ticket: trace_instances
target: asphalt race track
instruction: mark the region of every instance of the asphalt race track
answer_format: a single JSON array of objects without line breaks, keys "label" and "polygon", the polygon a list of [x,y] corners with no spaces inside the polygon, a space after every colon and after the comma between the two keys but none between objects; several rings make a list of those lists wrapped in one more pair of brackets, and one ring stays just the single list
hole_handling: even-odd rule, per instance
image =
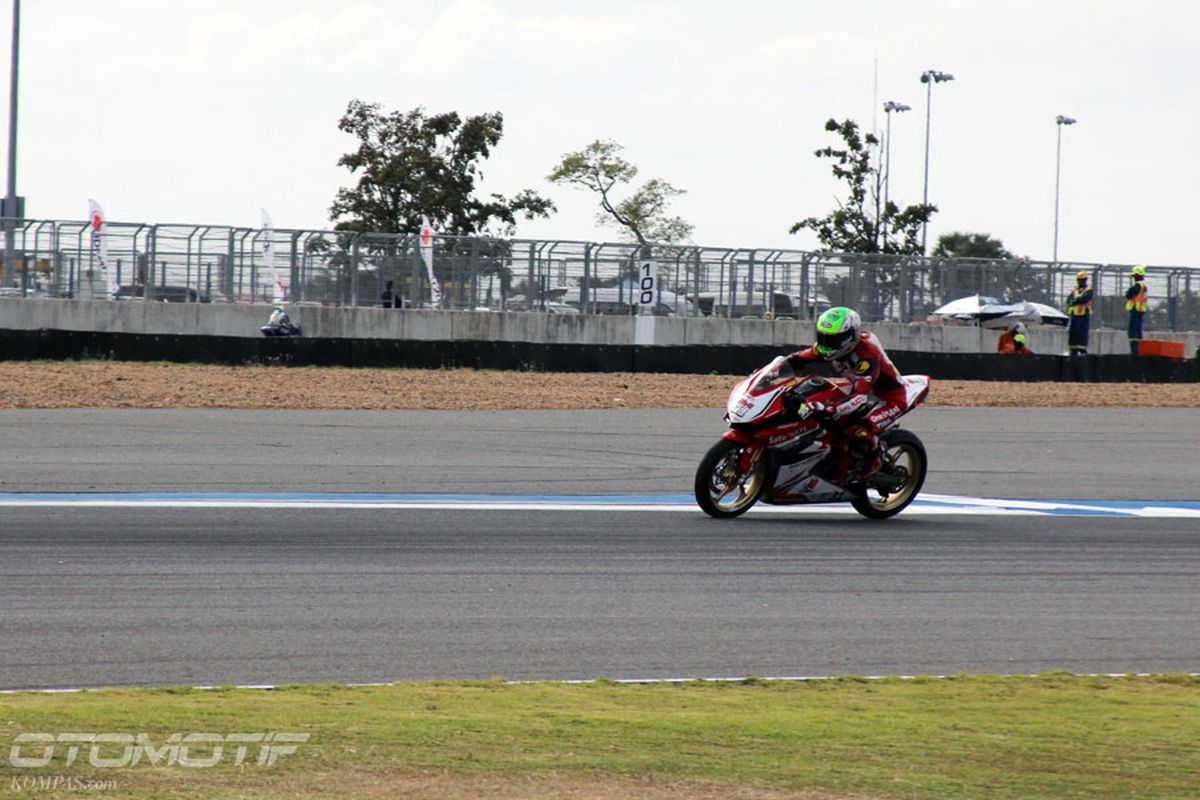
[{"label": "asphalt race track", "polygon": [[[1029,672],[1060,668],[1083,672],[1200,671],[1200,504],[1194,503],[1200,483],[1200,410],[926,409],[909,418],[931,452],[930,504],[878,524],[836,509],[757,513],[732,521],[712,521],[684,502],[696,461],[722,428],[716,411],[469,412],[0,411],[0,645],[0,688],[347,681],[469,677],[549,678]],[[556,508],[558,495],[635,495],[624,504]],[[976,496],[1129,503],[971,506]],[[364,506],[318,502],[366,492]],[[410,499],[390,505],[369,505],[376,492]],[[25,492],[119,494],[64,494],[33,505]],[[206,493],[193,503],[177,493]]]},{"label": "asphalt race track", "polygon": [[[503,411],[485,412],[393,411],[20,410],[0,413],[0,491],[298,491],[469,492],[573,494],[688,492],[699,458],[724,430],[720,410]],[[916,410],[903,424],[921,435],[932,456],[927,491],[1001,497],[1156,499],[1200,498],[1200,409],[962,409],[929,407]]]}]

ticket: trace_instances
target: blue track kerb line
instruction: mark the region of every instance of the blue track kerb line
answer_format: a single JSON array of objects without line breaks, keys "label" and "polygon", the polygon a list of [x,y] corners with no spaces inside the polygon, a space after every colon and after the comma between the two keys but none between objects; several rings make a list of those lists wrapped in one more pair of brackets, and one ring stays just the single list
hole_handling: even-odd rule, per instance
[{"label": "blue track kerb line", "polygon": [[[308,493],[238,492],[222,493],[188,492],[129,492],[0,493],[0,504],[12,507],[91,505],[142,507],[182,505],[240,506],[245,508],[289,506],[295,508],[330,506],[371,508],[380,506],[437,508],[468,510],[472,507],[519,506],[530,510],[563,508],[607,510],[635,510],[684,511],[696,508],[692,495],[518,495],[450,493]],[[1200,518],[1200,501],[1059,500],[977,498],[935,495],[917,498],[909,509],[910,514],[1019,515],[1127,518]],[[822,513],[846,512],[849,507],[843,504],[759,508],[751,513]]]},{"label": "blue track kerb line", "polygon": [[652,505],[675,504],[683,505],[696,502],[691,495],[518,495],[494,494],[418,493],[284,493],[250,492],[209,493],[197,492],[77,492],[71,493],[9,492],[0,494],[0,502],[92,502],[101,501],[124,502],[256,502],[280,502],[405,503],[504,503],[508,502],[558,504],[562,503],[606,505],[611,504]]}]

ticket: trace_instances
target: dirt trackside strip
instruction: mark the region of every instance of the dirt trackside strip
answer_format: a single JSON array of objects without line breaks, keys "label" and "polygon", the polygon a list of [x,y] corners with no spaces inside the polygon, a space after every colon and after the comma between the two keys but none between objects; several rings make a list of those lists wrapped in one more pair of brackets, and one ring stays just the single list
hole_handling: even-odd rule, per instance
[{"label": "dirt trackside strip", "polygon": [[[208,366],[99,361],[55,362],[0,362],[0,408],[240,408],[321,409],[585,409],[608,408],[722,408],[735,379],[727,376],[614,373],[546,373],[470,370],[427,370]],[[1171,407],[1200,408],[1200,384],[1098,384],[935,381],[929,398],[930,405],[959,406],[1072,407]]]}]

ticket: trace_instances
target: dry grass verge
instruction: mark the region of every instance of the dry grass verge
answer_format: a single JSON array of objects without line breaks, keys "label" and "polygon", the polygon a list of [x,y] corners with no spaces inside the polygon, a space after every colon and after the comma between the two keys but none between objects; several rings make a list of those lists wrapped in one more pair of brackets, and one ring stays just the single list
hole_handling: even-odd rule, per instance
[{"label": "dry grass verge", "polygon": [[[426,682],[364,687],[313,685],[264,690],[118,689],[66,694],[12,694],[0,698],[0,753],[9,754],[18,735],[29,732],[126,732],[142,734],[159,752],[123,766],[92,767],[92,747],[81,746],[73,763],[64,744],[57,745],[44,766],[0,767],[2,783],[16,795],[34,796],[30,782],[58,775],[116,781],[112,795],[131,800],[282,800],[286,798],[450,798],[620,800],[671,798],[766,800],[825,800],[861,798],[1100,800],[1135,797],[1194,798],[1197,784],[1200,678],[1182,675],[1091,677],[1052,673],[1032,677],[958,676],[942,679],[763,681],[623,685],[604,680],[589,684],[512,684],[502,681]],[[234,746],[200,745],[192,759],[218,752],[208,768],[171,765],[169,736],[201,731],[309,734],[306,741],[273,765],[259,766],[260,746],[250,744],[239,767]],[[120,758],[121,747],[98,745],[101,758]],[[69,792],[41,792],[36,796],[67,797]],[[25,758],[44,751],[26,744]]]}]

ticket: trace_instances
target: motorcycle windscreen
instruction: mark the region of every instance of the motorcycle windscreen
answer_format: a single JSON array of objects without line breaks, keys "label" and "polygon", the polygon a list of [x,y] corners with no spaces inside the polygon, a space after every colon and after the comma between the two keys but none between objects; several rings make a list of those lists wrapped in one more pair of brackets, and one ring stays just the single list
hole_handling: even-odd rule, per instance
[{"label": "motorcycle windscreen", "polygon": [[777,357],[764,368],[749,389],[751,393],[757,395],[762,394],[796,377],[789,361],[783,357]]}]

